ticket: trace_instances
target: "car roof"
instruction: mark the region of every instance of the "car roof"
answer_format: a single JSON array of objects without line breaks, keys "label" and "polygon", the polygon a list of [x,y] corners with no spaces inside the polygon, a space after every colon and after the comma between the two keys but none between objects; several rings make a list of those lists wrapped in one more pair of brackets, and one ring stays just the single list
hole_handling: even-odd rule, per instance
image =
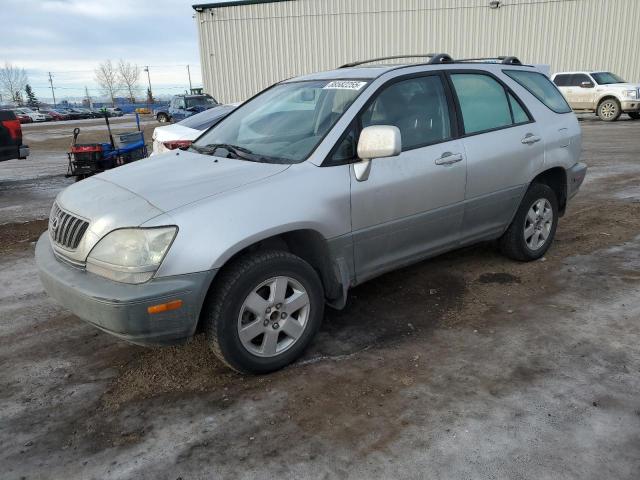
[{"label": "car roof", "polygon": [[434,64],[420,63],[410,63],[347,67],[313,73],[287,79],[282,83],[314,80],[375,79],[388,72],[413,67],[421,67],[423,71],[453,69],[468,69],[481,70],[493,72],[500,71],[504,69],[520,69],[528,71],[539,71],[531,65],[514,65],[491,62],[454,62]]}]

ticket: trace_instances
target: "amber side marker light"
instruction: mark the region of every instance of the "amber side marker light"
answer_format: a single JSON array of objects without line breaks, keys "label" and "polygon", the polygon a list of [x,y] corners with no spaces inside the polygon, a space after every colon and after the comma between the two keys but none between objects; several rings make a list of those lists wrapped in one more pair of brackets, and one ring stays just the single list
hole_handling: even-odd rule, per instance
[{"label": "amber side marker light", "polygon": [[147,307],[148,314],[154,314],[179,309],[183,304],[183,300],[174,300],[169,302],[156,305]]}]

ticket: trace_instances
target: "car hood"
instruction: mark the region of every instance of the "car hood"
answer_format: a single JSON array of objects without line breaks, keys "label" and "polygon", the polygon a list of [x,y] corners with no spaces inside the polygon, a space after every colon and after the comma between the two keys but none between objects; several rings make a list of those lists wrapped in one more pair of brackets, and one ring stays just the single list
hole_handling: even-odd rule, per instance
[{"label": "car hood", "polygon": [[261,163],[203,155],[193,152],[178,151],[159,155],[107,171],[92,178],[95,182],[103,182],[113,184],[135,194],[160,210],[167,212],[193,202],[239,188],[279,173],[287,169],[290,165]]},{"label": "car hood", "polygon": [[621,90],[637,89],[640,88],[640,84],[626,83],[615,83],[617,84],[600,85],[601,88],[613,88]]}]

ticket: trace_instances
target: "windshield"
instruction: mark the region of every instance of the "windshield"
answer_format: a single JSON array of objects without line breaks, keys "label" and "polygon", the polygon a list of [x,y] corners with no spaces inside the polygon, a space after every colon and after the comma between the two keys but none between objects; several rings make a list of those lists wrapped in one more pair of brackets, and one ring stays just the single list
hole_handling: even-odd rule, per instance
[{"label": "windshield", "polygon": [[217,102],[211,97],[202,96],[204,97],[186,97],[185,99],[187,108],[196,106],[211,107],[217,105]]},{"label": "windshield", "polygon": [[242,159],[275,163],[298,163],[305,160],[367,85],[366,81],[322,80],[285,83],[274,86],[238,108],[217,125],[194,142],[192,149],[201,153],[217,154]]},{"label": "windshield", "polygon": [[592,76],[598,84],[603,85],[621,83],[626,83],[622,78],[610,72],[600,72],[598,73],[592,73]]}]

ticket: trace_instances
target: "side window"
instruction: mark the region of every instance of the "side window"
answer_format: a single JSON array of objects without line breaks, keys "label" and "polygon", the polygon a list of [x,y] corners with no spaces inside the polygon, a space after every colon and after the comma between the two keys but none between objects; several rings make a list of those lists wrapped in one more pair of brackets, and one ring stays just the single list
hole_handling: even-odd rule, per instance
[{"label": "side window", "polygon": [[503,72],[518,83],[527,90],[547,107],[557,113],[568,113],[572,111],[563,96],[553,83],[543,74],[538,72],[521,70],[503,70]]},{"label": "side window", "polygon": [[575,87],[580,87],[583,81],[584,82],[591,82],[591,81],[587,75],[583,74],[572,74],[571,79],[570,86]]},{"label": "side window", "polygon": [[328,162],[329,165],[338,165],[349,161],[355,158],[357,153],[356,151],[355,128],[350,127],[348,132],[341,141]]},{"label": "side window", "polygon": [[560,74],[560,75],[555,76],[553,81],[556,85],[560,87],[569,86],[571,76],[567,74]]},{"label": "side window", "polygon": [[185,99],[183,98],[177,98],[175,107],[179,109],[185,109]]},{"label": "side window", "polygon": [[489,75],[471,73],[473,74],[452,74],[451,78],[455,88],[463,118],[464,128],[466,134],[481,132],[507,126],[512,124],[511,111],[504,87]]},{"label": "side window", "polygon": [[529,122],[531,120],[530,118],[518,100],[516,100],[514,96],[510,93],[508,93],[509,102],[510,104],[513,116],[513,123],[517,124]]},{"label": "side window", "polygon": [[393,125],[398,127],[401,133],[403,151],[439,142],[451,138],[451,129],[447,99],[440,76],[432,75],[404,80],[390,85],[382,90],[368,108],[361,114],[361,123],[363,128],[372,125]]}]

